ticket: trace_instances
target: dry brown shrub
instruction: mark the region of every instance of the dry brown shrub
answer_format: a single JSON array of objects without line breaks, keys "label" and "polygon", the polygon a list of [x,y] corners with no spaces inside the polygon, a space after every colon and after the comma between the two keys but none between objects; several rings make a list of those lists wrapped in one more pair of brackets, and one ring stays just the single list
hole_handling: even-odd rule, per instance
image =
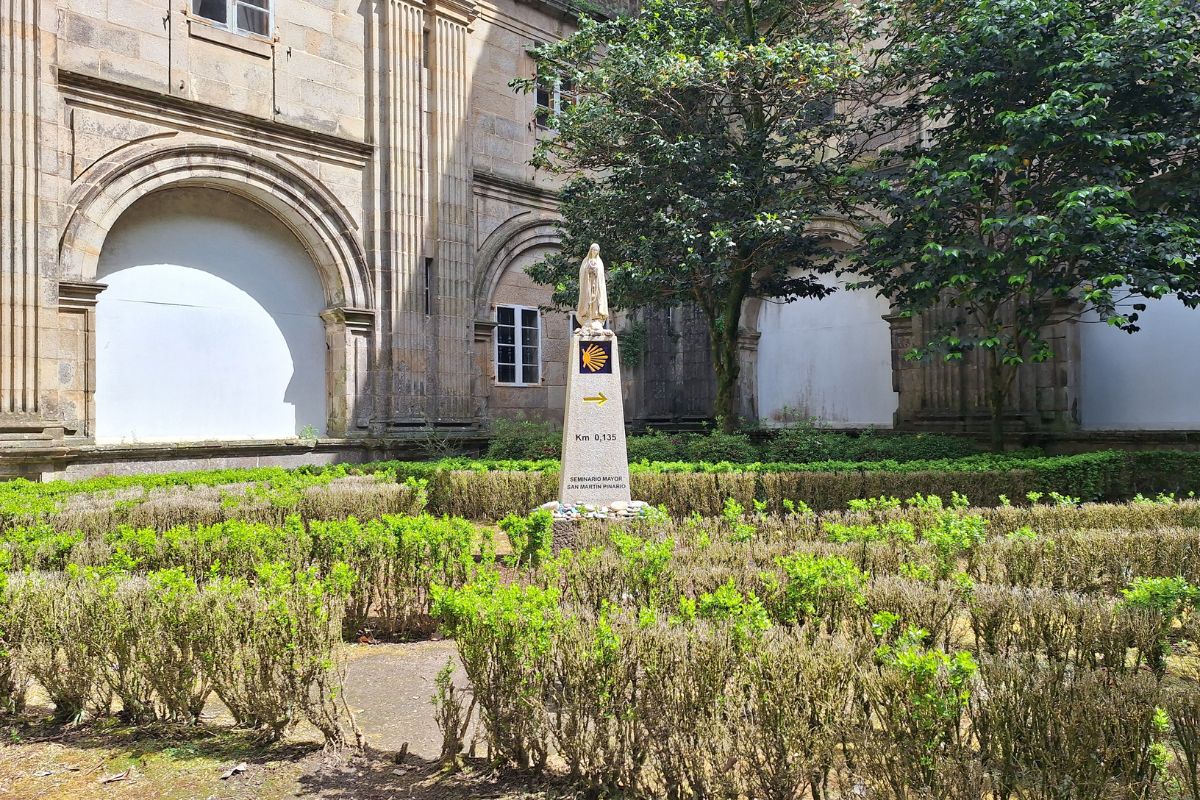
[{"label": "dry brown shrub", "polygon": [[663,505],[671,515],[681,517],[696,513],[706,517],[719,517],[726,499],[730,497],[747,508],[751,508],[756,494],[757,475],[750,473],[636,473],[631,476],[631,491],[633,496],[655,506]]},{"label": "dry brown shrub", "polygon": [[1124,673],[1141,669],[1158,647],[1161,621],[1158,614],[1142,609],[1124,607],[1114,598],[1048,590],[979,585],[975,587],[970,604],[970,620],[979,652],[1002,658],[1016,658],[1029,654],[1087,669],[1103,669]]},{"label": "dry brown shrub", "polygon": [[1191,800],[1200,800],[1200,687],[1192,682],[1180,682],[1167,689],[1165,701],[1172,725],[1172,748],[1176,757],[1171,767],[1178,781]]},{"label": "dry brown shrub", "polygon": [[498,520],[511,513],[523,514],[558,495],[558,472],[456,471],[442,471],[434,474],[430,479],[428,488],[429,506],[435,513],[462,517],[475,520]]},{"label": "dry brown shrub", "polygon": [[107,714],[111,707],[112,696],[107,680],[108,662],[106,650],[109,635],[105,628],[104,600],[98,583],[59,573],[28,573],[9,577],[9,631],[22,663],[55,705],[55,717],[62,721],[77,721],[87,713]]},{"label": "dry brown shrub", "polygon": [[290,514],[298,514],[305,519],[340,519],[353,516],[361,520],[375,519],[388,513],[417,513],[421,510],[417,493],[404,484],[379,479],[374,476],[349,476],[302,489],[297,496],[282,492],[276,497],[259,484],[243,483],[214,486],[173,486],[150,489],[134,487],[119,490],[69,495],[62,509],[47,521],[58,531],[81,531],[88,538],[98,537],[122,525],[162,531],[181,526],[196,527],[234,520],[279,526]]},{"label": "dry brown shrub", "polygon": [[1110,796],[1149,797],[1158,776],[1151,757],[1158,731],[1153,718],[1163,696],[1156,678],[1143,672],[1128,673],[1083,669],[1031,655],[1013,659],[987,658],[980,663],[984,687],[972,705],[972,717],[981,747],[980,759],[988,773],[997,797],[1018,797],[1039,800],[1101,800]]},{"label": "dry brown shrub", "polygon": [[684,798],[718,795],[728,786],[730,768],[736,765],[729,728],[721,724],[722,704],[730,679],[743,657],[743,652],[728,626],[701,625],[687,628],[660,623],[646,630],[641,652],[642,688],[639,721],[643,728],[654,769],[646,787],[650,795]]},{"label": "dry brown shrub", "polygon": [[739,796],[785,800],[810,794],[814,798],[826,797],[840,763],[847,716],[850,710],[856,665],[868,657],[861,642],[778,629],[770,632],[747,654],[734,677],[722,707],[722,721],[728,729],[737,768],[730,771],[733,787]]}]

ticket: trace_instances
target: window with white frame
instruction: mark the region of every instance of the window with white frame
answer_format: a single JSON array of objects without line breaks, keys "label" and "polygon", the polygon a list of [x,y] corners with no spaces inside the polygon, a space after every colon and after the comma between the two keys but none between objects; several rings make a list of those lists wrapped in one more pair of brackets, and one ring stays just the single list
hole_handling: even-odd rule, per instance
[{"label": "window with white frame", "polygon": [[544,128],[550,128],[553,115],[563,112],[573,100],[574,95],[573,86],[571,80],[556,73],[539,75],[536,85],[536,102],[535,121],[538,126]]},{"label": "window with white frame", "polygon": [[495,350],[496,377],[497,383],[518,386],[539,384],[541,377],[541,363],[540,354],[541,326],[539,309],[520,306],[498,305],[496,309]]},{"label": "window with white frame", "polygon": [[266,36],[270,35],[272,12],[272,0],[191,0],[194,14],[231,31]]}]

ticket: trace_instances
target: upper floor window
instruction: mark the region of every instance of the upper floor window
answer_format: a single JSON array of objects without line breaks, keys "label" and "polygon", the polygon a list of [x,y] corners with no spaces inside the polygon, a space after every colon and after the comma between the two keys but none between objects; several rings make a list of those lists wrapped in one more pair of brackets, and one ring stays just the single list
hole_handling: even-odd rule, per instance
[{"label": "upper floor window", "polygon": [[269,36],[271,28],[272,0],[192,0],[194,14],[233,31],[264,36]]},{"label": "upper floor window", "polygon": [[539,75],[536,87],[536,104],[535,121],[538,126],[544,128],[551,128],[551,120],[554,115],[562,112],[572,103],[574,96],[574,88],[571,79],[555,73]]},{"label": "upper floor window", "polygon": [[518,386],[539,384],[541,379],[540,340],[541,327],[539,310],[535,308],[501,305],[496,307],[495,352],[496,376],[497,383]]}]

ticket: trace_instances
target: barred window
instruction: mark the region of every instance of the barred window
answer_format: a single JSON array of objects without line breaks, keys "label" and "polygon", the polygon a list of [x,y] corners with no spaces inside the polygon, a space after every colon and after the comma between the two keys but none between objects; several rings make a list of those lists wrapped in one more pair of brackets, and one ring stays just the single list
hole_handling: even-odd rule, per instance
[{"label": "barred window", "polygon": [[521,386],[540,384],[541,376],[540,343],[541,323],[539,310],[535,308],[502,305],[496,307],[495,352],[496,378],[498,384]]}]

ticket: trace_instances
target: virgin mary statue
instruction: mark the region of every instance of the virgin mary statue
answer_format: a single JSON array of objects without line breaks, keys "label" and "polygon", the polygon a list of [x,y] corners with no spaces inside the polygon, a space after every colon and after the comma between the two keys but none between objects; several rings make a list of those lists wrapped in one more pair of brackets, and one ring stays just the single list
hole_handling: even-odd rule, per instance
[{"label": "virgin mary statue", "polygon": [[576,313],[581,333],[598,333],[605,330],[605,324],[608,318],[608,306],[603,262],[599,256],[599,244],[593,243],[581,265],[579,276],[579,296]]}]

